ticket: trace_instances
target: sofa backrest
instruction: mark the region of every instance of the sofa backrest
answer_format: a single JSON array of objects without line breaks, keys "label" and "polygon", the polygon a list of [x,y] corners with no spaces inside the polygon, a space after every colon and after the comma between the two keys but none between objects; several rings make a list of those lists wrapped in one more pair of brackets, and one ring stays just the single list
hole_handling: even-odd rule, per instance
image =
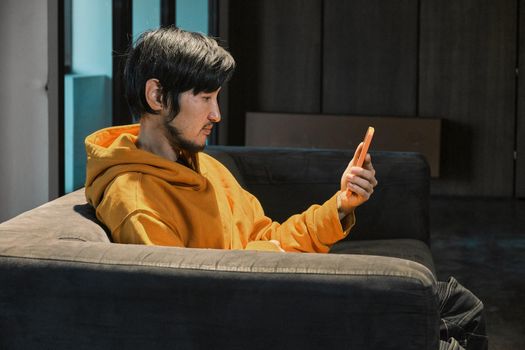
[{"label": "sofa backrest", "polygon": [[[259,199],[265,211],[266,215],[277,221],[282,221],[292,215],[303,211],[313,204],[321,204],[338,191],[342,174],[353,156],[353,151],[308,149],[214,146],[207,149],[208,153],[223,162],[234,174],[241,178],[245,188]],[[371,239],[412,238],[420,240],[429,244],[429,214],[430,172],[428,164],[421,154],[409,152],[371,152],[372,160],[379,184],[370,200],[356,210],[356,225],[347,239],[365,240]]]},{"label": "sofa backrest", "polygon": [[[270,148],[232,147],[208,147],[206,152],[222,162],[239,181],[241,185],[259,199],[267,215],[274,220],[282,222],[292,215],[303,211],[313,204],[321,204],[333,195],[339,189],[340,177],[353,155],[351,151]],[[356,225],[347,239],[352,240],[411,238],[429,243],[429,168],[424,158],[417,153],[385,152],[372,152],[373,161],[379,183],[371,199],[356,210]],[[85,201],[84,190],[81,189],[20,215],[0,225],[0,231],[16,236],[18,231],[28,235],[35,235],[44,239],[53,239],[104,242],[109,242],[107,231],[96,218],[94,209]]]}]

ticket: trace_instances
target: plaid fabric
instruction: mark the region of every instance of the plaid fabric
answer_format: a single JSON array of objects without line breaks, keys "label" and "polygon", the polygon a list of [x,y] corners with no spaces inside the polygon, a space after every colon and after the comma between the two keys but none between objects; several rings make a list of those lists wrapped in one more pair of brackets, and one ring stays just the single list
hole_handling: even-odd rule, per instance
[{"label": "plaid fabric", "polygon": [[447,282],[438,282],[437,289],[441,319],[440,326],[440,350],[454,350],[458,349],[475,350],[484,350],[488,349],[488,340],[485,329],[485,322],[483,310],[483,304],[474,294],[464,287],[451,276]]}]

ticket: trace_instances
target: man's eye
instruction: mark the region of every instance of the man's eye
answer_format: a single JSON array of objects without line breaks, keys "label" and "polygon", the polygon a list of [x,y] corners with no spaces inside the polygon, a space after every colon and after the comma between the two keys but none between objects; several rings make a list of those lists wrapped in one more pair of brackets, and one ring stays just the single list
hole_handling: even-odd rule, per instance
[{"label": "man's eye", "polygon": [[203,99],[206,101],[210,101],[211,100],[211,96],[203,96]]}]

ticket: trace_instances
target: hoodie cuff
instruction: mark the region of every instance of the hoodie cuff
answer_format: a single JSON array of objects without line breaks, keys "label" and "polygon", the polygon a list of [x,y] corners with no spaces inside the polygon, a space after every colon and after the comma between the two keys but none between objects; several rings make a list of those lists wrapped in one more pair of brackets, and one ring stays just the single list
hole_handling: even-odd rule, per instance
[{"label": "hoodie cuff", "polygon": [[339,218],[337,203],[337,193],[319,207],[316,215],[319,219],[326,218],[325,220],[329,221],[331,229],[318,231],[318,237],[320,241],[327,245],[332,245],[344,238],[348,235],[351,229],[355,224],[356,221],[354,212],[350,213],[341,220]]}]

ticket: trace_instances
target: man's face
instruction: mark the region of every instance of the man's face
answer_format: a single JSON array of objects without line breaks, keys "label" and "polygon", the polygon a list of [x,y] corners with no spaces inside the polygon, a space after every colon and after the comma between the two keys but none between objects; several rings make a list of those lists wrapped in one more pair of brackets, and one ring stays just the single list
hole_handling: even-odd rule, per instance
[{"label": "man's face", "polygon": [[220,88],[213,92],[201,92],[194,96],[192,89],[180,94],[179,101],[180,111],[170,122],[166,121],[165,125],[167,136],[173,150],[182,149],[192,152],[202,151],[206,144],[206,139],[211,133],[214,123],[219,122],[221,118],[217,99]]}]

